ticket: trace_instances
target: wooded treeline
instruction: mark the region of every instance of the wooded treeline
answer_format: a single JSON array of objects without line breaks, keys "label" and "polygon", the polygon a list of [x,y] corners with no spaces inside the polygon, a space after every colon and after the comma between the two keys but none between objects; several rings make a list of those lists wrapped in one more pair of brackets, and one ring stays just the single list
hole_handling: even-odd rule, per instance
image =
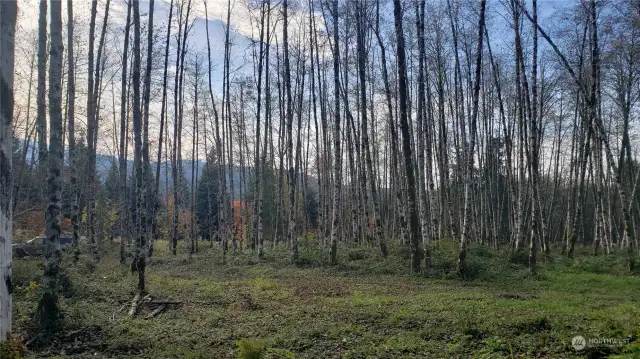
[{"label": "wooded treeline", "polygon": [[[538,252],[560,250],[572,258],[577,245],[591,245],[594,255],[624,250],[633,269],[638,250],[640,168],[634,148],[640,91],[640,0],[580,1],[565,8],[560,23],[539,22],[540,8],[551,9],[547,1],[510,0],[469,2],[449,0],[373,1],[303,0],[228,1],[222,34],[211,33],[207,0],[171,0],[167,18],[154,17],[155,3],[92,1],[88,25],[73,17],[73,1],[66,1],[67,16],[63,19],[60,1],[40,1],[38,34],[16,34],[22,76],[12,116],[3,97],[3,131],[14,131],[14,140],[2,131],[2,149],[14,159],[2,159],[2,219],[46,210],[47,248],[45,270],[53,300],[60,257],[56,248],[62,216],[71,219],[76,259],[80,234],[84,234],[97,261],[103,241],[121,236],[120,260],[139,273],[138,291],[145,292],[144,268],[156,240],[168,239],[173,252],[197,253],[198,245],[218,243],[224,254],[248,248],[262,259],[269,245],[289,245],[293,262],[299,257],[298,238],[305,236],[328,248],[332,265],[343,241],[375,246],[385,258],[393,241],[410,247],[413,272],[431,264],[431,253],[441,240],[456,240],[460,244],[459,271],[464,276],[466,248],[471,243],[528,252],[531,271],[535,271]],[[97,176],[96,160],[103,153],[114,157],[104,177]],[[245,49],[237,50],[240,25],[252,27]],[[111,19],[109,9],[115,7],[126,12],[126,20]],[[8,65],[1,61],[3,78],[11,84]],[[233,18],[236,8],[242,8],[250,18]],[[12,35],[1,40],[13,44]]]}]

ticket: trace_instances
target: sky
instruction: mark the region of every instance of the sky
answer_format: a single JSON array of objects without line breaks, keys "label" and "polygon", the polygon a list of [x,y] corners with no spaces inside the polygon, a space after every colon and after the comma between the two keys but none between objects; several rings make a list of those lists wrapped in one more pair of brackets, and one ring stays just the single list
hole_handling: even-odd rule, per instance
[{"label": "sky", "polygon": [[[110,0],[105,51],[107,68],[103,82],[112,77],[114,86],[103,87],[98,142],[98,152],[107,155],[117,156],[117,145],[120,101],[120,71],[127,11],[126,0]],[[26,139],[27,114],[30,74],[32,79],[30,114],[31,127],[35,118],[36,101],[35,97],[37,70],[30,68],[37,52],[37,38],[39,7],[39,0],[19,0],[18,26],[16,33],[16,76],[14,85],[17,117],[14,123],[16,135]],[[193,62],[192,58],[197,52],[206,67],[207,49],[207,33],[206,28],[208,23],[212,63],[211,82],[215,94],[219,96],[222,91],[222,76],[225,36],[227,29],[227,0],[207,0],[207,12],[203,0],[193,0],[190,18],[193,23],[188,39],[187,67]],[[231,0],[230,38],[231,46],[231,70],[232,82],[253,76],[252,43],[259,37],[256,17],[257,11],[252,14],[249,5],[256,9],[256,0]],[[86,98],[87,44],[91,5],[89,0],[73,0],[76,67],[76,120],[82,128],[86,127]],[[155,79],[150,107],[150,139],[156,139],[159,134],[159,124],[162,72],[166,26],[169,16],[170,0],[155,0],[154,6],[155,50],[154,59]],[[293,7],[290,11],[290,41],[294,42],[300,25],[308,16],[301,7]],[[143,51],[142,62],[143,69],[146,61],[146,27],[148,22],[149,0],[139,1],[142,30],[141,46]],[[171,47],[169,54],[169,87],[173,87],[173,77],[171,73],[175,68],[176,7],[174,7]],[[96,53],[107,0],[98,0],[95,41]],[[66,49],[67,43],[67,2],[62,0],[63,41]],[[169,136],[171,136],[173,111],[172,92],[169,91]],[[192,131],[189,124],[183,128],[183,142],[191,143]],[[282,36],[281,22],[272,21],[275,35]],[[192,92],[190,87],[186,92],[187,101],[191,100]],[[246,130],[250,133],[254,125],[249,123]],[[211,144],[213,132],[210,128],[208,136]],[[322,19],[314,13],[321,27]],[[190,158],[190,153],[184,153],[183,158]],[[204,157],[205,150],[201,150],[200,158]],[[156,151],[153,143],[151,150]]]},{"label": "sky", "polygon": [[[207,15],[212,56],[212,85],[215,92],[220,93],[222,86],[222,67],[226,26],[227,0],[207,0],[208,15],[205,14],[204,1],[194,0],[191,18],[195,20],[188,39],[190,53],[198,52],[206,56],[207,47],[206,34]],[[231,65],[235,79],[253,75],[253,65],[251,59],[251,48],[252,40],[258,38],[256,20],[249,11],[246,0],[231,0]],[[22,91],[23,96],[18,95],[16,100],[25,102],[30,69],[30,56],[37,48],[35,41],[38,23],[38,0],[20,0],[19,5],[19,15],[17,36],[22,42],[16,50],[23,55],[16,58],[16,66],[21,76],[16,77],[18,92]],[[494,53],[509,52],[513,36],[510,26],[511,21],[503,4],[505,0],[488,0],[487,8],[488,28]],[[125,0],[111,0],[109,19],[109,32],[107,38],[108,63],[118,68],[123,44],[123,31],[126,19],[127,7]],[[87,0],[74,0],[75,34],[78,40],[79,49],[76,49],[78,77],[84,76],[80,73],[86,70],[86,44],[91,2]],[[576,4],[578,0],[538,0],[540,24],[552,30],[563,16],[563,9]],[[163,49],[165,33],[164,26],[168,20],[170,0],[156,0],[154,8],[154,21],[158,38],[155,43],[158,49]],[[101,129],[105,135],[98,138],[112,138],[107,141],[102,141],[100,150],[107,154],[114,154],[116,149],[115,136],[109,132],[113,126],[109,120]],[[298,25],[308,14],[303,6],[298,6],[298,12],[292,10],[290,32],[290,38],[295,39]],[[119,106],[119,89],[106,88],[104,92],[104,103]],[[99,0],[96,21],[96,37],[99,36],[106,0]],[[140,7],[142,27],[146,26],[149,4],[148,0],[140,0]],[[79,121],[86,110],[82,107],[85,101],[78,98],[76,111],[80,114]],[[77,83],[78,91],[84,91],[86,87],[86,80],[78,79]],[[151,113],[159,113],[159,100],[151,104]],[[63,25],[66,27],[66,1],[62,1]],[[157,123],[152,123],[151,138],[157,137]],[[319,28],[324,27],[321,14],[315,13]],[[392,21],[389,8],[383,11],[388,20]],[[277,24],[275,34],[281,35],[281,24]],[[119,75],[114,71],[114,83],[119,84]],[[62,32],[66,47],[66,28]],[[451,0],[455,1],[474,2],[477,0]],[[146,39],[143,35],[142,43],[146,47]],[[249,0],[255,7],[257,0]],[[411,1],[405,1],[405,5],[412,5]],[[413,11],[412,6],[405,11]],[[172,37],[177,31],[173,28]],[[32,99],[33,109],[36,100]],[[413,24],[406,24],[407,29]],[[109,116],[103,111],[102,116]],[[432,3],[436,0],[425,0]]]}]

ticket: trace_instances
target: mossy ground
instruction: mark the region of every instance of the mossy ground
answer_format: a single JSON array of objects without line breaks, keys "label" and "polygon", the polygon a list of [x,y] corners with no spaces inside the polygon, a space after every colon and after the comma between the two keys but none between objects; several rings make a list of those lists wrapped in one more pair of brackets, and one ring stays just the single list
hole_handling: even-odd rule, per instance
[{"label": "mossy ground", "polygon": [[[105,256],[97,265],[86,256],[74,265],[64,262],[71,284],[60,297],[64,318],[64,330],[50,337],[49,343],[29,344],[31,357],[94,358],[321,358],[596,358],[619,354],[629,358],[640,357],[638,341],[640,336],[640,278],[627,272],[624,256],[591,257],[587,248],[572,261],[555,254],[540,258],[541,269],[535,278],[516,257],[480,246],[471,246],[468,257],[470,273],[465,281],[456,277],[456,243],[439,242],[433,252],[433,268],[421,275],[411,274],[407,248],[391,246],[389,259],[383,260],[374,246],[364,248],[339,245],[339,265],[329,267],[327,250],[306,241],[300,245],[300,261],[292,265],[288,248],[267,248],[265,260],[259,262],[251,249],[228,255],[227,265],[222,265],[221,251],[202,242],[199,252],[189,262],[184,247],[175,258],[166,249],[166,243],[159,242],[147,268],[148,293],[182,302],[150,320],[125,315],[138,281],[126,265],[119,265],[116,245],[105,245]],[[30,323],[37,306],[42,269],[38,259],[14,261],[14,330],[28,339],[36,330]],[[632,343],[626,347],[591,346],[578,353],[570,343],[576,334],[588,338],[620,338]]]}]

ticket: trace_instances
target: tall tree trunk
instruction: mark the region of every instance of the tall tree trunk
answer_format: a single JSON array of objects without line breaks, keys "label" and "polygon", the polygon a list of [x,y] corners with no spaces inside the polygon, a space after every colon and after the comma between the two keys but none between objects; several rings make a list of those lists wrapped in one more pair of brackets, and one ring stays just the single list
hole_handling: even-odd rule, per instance
[{"label": "tall tree trunk", "polygon": [[46,113],[46,83],[47,43],[47,0],[40,0],[39,7],[38,34],[38,68],[37,107],[37,119],[38,157],[39,179],[43,184],[41,191],[42,206],[44,206],[46,196],[45,191],[46,186],[47,170],[46,162],[48,154],[48,150],[46,134],[47,134]]},{"label": "tall tree trunk", "polygon": [[78,196],[79,198],[77,179],[77,167],[78,165],[75,150],[76,143],[75,136],[75,62],[73,44],[74,24],[72,0],[67,0],[67,13],[68,17],[67,21],[67,64],[68,68],[67,75],[68,107],[68,117],[67,121],[68,135],[68,149],[70,165],[69,167],[70,179],[71,205],[71,218],[73,230],[73,240],[72,244],[74,257],[74,261],[78,261],[79,253],[78,245],[79,243],[79,221]]},{"label": "tall tree trunk", "polygon": [[[220,122],[216,106],[212,88],[212,83],[211,74],[212,70],[211,63],[211,52],[208,27],[208,21],[206,21],[207,50],[208,52],[208,81],[209,93],[214,115],[215,125],[215,143],[216,159],[218,164],[218,168],[215,172],[216,176],[214,180],[216,181],[218,186],[217,205],[218,220],[217,237],[219,241],[222,237],[223,257],[223,262],[226,262],[226,234],[222,234],[226,226],[225,220],[226,216],[224,209],[224,199],[226,196],[226,180],[224,166],[222,159],[222,141],[220,135]],[[205,0],[205,12],[208,20],[207,3]]]},{"label": "tall tree trunk", "polygon": [[[155,180],[154,209],[152,220],[152,231],[155,239],[157,222],[156,216],[160,205],[159,195],[160,173],[161,160],[162,156],[163,138],[164,131],[166,124],[167,94],[167,83],[168,63],[171,32],[171,25],[173,14],[173,0],[171,0],[169,16],[167,28],[167,34],[165,40],[165,49],[163,75],[162,98],[160,120],[160,127],[158,145]],[[151,239],[149,246],[149,257],[151,257],[153,250],[153,246],[154,240]],[[164,193],[168,198],[168,192]],[[168,148],[164,150],[168,152]]]},{"label": "tall tree trunk", "polygon": [[419,51],[418,66],[418,76],[417,123],[417,129],[416,133],[417,141],[417,168],[418,191],[420,213],[421,231],[424,250],[425,267],[429,268],[431,264],[430,239],[429,221],[427,195],[425,185],[425,173],[432,171],[429,165],[425,168],[425,137],[424,133],[425,109],[426,100],[425,93],[425,67],[426,57],[424,33],[425,1],[423,0],[415,4],[416,20],[416,25]]},{"label": "tall tree trunk", "polygon": [[[514,180],[512,156],[513,142],[510,126],[506,119],[505,111],[501,87],[499,79],[499,72],[498,67],[494,61],[487,29],[485,25],[484,34],[486,39],[488,52],[492,69],[494,84],[497,93],[500,117],[502,124],[503,135],[505,140],[506,164],[506,185],[509,186],[509,191],[505,194],[508,198],[508,203],[507,208],[508,216],[509,232],[515,226],[516,222],[514,216],[516,205],[515,196],[512,191],[513,187],[515,183]],[[508,237],[512,238],[513,232],[510,232]]]},{"label": "tall tree trunk", "polygon": [[143,110],[143,143],[142,147],[143,167],[143,177],[145,185],[145,209],[146,213],[145,217],[146,221],[143,225],[143,227],[148,245],[151,246],[153,242],[152,229],[153,219],[155,216],[155,204],[158,200],[155,193],[150,185],[152,181],[150,170],[149,141],[149,110],[151,83],[151,78],[153,46],[153,30],[154,0],[149,0],[148,22],[147,29],[147,53],[145,73],[144,77]]},{"label": "tall tree trunk", "polygon": [[176,255],[177,245],[178,241],[181,237],[179,230],[179,211],[182,207],[182,198],[183,194],[178,191],[183,178],[183,173],[181,151],[182,121],[183,107],[183,85],[184,59],[186,52],[186,43],[189,27],[188,23],[191,6],[191,0],[188,0],[186,12],[186,16],[182,18],[183,2],[180,8],[178,38],[178,46],[176,56],[176,70],[174,86],[174,122],[172,168],[173,192],[174,201],[173,208],[172,254]]},{"label": "tall tree trunk", "polygon": [[292,253],[292,260],[296,261],[298,257],[298,252],[296,234],[296,224],[295,217],[296,209],[295,192],[296,184],[295,177],[296,177],[294,165],[293,138],[292,134],[293,120],[292,92],[291,87],[291,73],[289,57],[288,30],[288,0],[283,0],[283,37],[284,59],[284,76],[286,111],[287,147],[288,168],[289,202],[288,235]]},{"label": "tall tree trunk", "polygon": [[197,172],[196,174],[197,150],[198,124],[198,93],[200,77],[199,61],[195,63],[194,84],[194,106],[193,113],[192,136],[191,170],[191,182],[190,195],[191,201],[190,230],[191,234],[190,236],[189,259],[191,259],[193,254],[196,252],[197,243],[196,216],[196,205],[195,207],[196,198],[195,193]]},{"label": "tall tree trunk", "polygon": [[459,251],[458,268],[460,275],[464,276],[466,271],[466,265],[465,261],[466,255],[466,249],[469,233],[471,226],[471,200],[472,184],[474,176],[474,151],[476,139],[476,124],[478,116],[478,110],[481,70],[482,70],[483,32],[485,21],[485,16],[486,0],[481,0],[480,5],[480,13],[478,31],[478,36],[477,51],[474,86],[473,91],[473,111],[470,123],[469,135],[470,139],[469,148],[466,155],[467,165],[465,172],[466,176],[465,180],[463,225]]},{"label": "tall tree trunk", "polygon": [[412,268],[414,272],[420,272],[421,262],[421,254],[419,248],[420,228],[417,207],[416,182],[412,163],[411,142],[408,117],[407,71],[404,34],[402,22],[402,12],[400,0],[394,0],[394,16],[398,67],[399,107],[400,127],[402,134],[402,150],[404,157],[405,170],[407,178],[408,206],[409,211],[410,241]]},{"label": "tall tree trunk", "polygon": [[[392,103],[390,82],[387,70],[386,53],[381,34],[379,19],[380,15],[380,11],[379,0],[376,3],[376,20],[375,33],[380,52],[381,69],[387,108],[388,113],[387,114],[390,134],[391,146],[391,171],[392,173],[396,171],[398,166],[397,161],[398,148],[397,141],[398,137],[397,135]],[[406,225],[405,213],[402,206],[399,210],[400,216],[399,215],[401,231],[404,236]],[[395,185],[393,186],[396,198],[401,198],[402,196],[399,186]],[[404,238],[402,240],[404,244]]]},{"label": "tall tree trunk", "polygon": [[[378,196],[377,190],[376,177],[374,172],[369,140],[368,120],[367,115],[366,68],[365,37],[365,12],[363,7],[363,3],[359,3],[360,7],[360,13],[356,18],[357,32],[358,64],[358,69],[360,89],[360,110],[362,125],[362,144],[365,154],[366,170],[369,181],[369,189],[371,192],[371,200],[373,209],[374,225],[374,240],[377,240],[382,256],[386,258],[388,254],[388,249],[381,230],[382,226],[380,219]],[[365,195],[367,191],[367,183],[363,183]],[[366,223],[368,228],[370,218],[366,218]],[[364,204],[366,209],[367,203]]]},{"label": "tall tree trunk", "polygon": [[[223,127],[222,136],[224,142],[225,136],[225,132],[228,133],[228,152],[222,151],[222,166],[226,167],[225,156],[228,156],[229,186],[229,193],[226,193],[223,203],[224,209],[229,219],[225,228],[225,239],[231,238],[233,252],[237,251],[236,234],[236,225],[234,207],[233,202],[235,197],[232,152],[233,154],[233,139],[231,130],[230,97],[230,50],[231,44],[230,40],[231,22],[231,1],[227,0],[227,16],[225,38],[223,76],[222,127]],[[226,173],[223,177],[225,181],[227,180]],[[225,250],[228,246],[224,244]]]},{"label": "tall tree trunk", "polygon": [[90,20],[88,57],[87,96],[87,136],[88,158],[86,169],[87,188],[85,188],[87,194],[86,199],[86,204],[88,209],[87,214],[87,225],[89,228],[89,238],[91,249],[95,259],[98,260],[97,247],[93,233],[93,216],[95,212],[92,209],[93,205],[91,202],[93,198],[92,182],[95,176],[95,166],[92,167],[92,158],[91,154],[94,142],[93,137],[95,112],[94,91],[94,57],[95,23],[97,12],[97,0],[92,0]]},{"label": "tall tree trunk", "polygon": [[[266,182],[265,175],[265,170],[267,158],[267,153],[269,144],[272,144],[272,140],[269,136],[271,133],[271,105],[270,82],[270,73],[269,58],[271,42],[270,32],[271,16],[271,1],[267,0],[266,4],[267,10],[267,20],[266,25],[267,33],[265,49],[265,91],[266,95],[265,102],[265,139],[260,166],[261,172],[258,174],[264,178],[260,179],[263,187]],[[260,216],[259,220],[258,253],[258,257],[262,258],[264,236],[263,231],[263,220]],[[255,215],[263,216],[264,197],[264,190],[261,186],[261,190],[259,196],[258,211]]]},{"label": "tall tree trunk", "polygon": [[128,103],[127,98],[127,77],[128,73],[127,70],[129,46],[129,35],[131,20],[131,9],[132,5],[130,0],[127,7],[127,16],[125,26],[125,34],[122,61],[121,88],[120,107],[120,128],[119,151],[119,167],[120,205],[119,212],[120,234],[120,263],[122,264],[126,261],[125,250],[125,239],[128,234],[128,206],[129,202],[127,194],[127,162],[125,159],[126,153],[125,145],[127,141],[127,107]]},{"label": "tall tree trunk", "polygon": [[133,17],[134,33],[133,54],[134,58],[133,65],[133,121],[134,143],[134,153],[136,192],[136,206],[133,216],[133,220],[136,230],[136,253],[131,265],[132,271],[138,271],[138,282],[137,289],[139,293],[145,293],[145,265],[147,249],[146,244],[146,232],[145,227],[146,223],[145,219],[146,211],[145,203],[146,185],[143,175],[143,168],[142,149],[143,145],[142,132],[142,121],[140,101],[140,69],[141,65],[140,42],[140,22],[139,3],[133,0]]},{"label": "tall tree trunk", "polygon": [[178,29],[177,38],[176,61],[175,70],[174,85],[173,89],[174,95],[173,131],[171,165],[171,171],[173,199],[173,203],[172,207],[173,213],[171,236],[171,246],[173,256],[177,255],[177,244],[181,237],[179,231],[179,224],[178,203],[179,199],[178,194],[178,167],[179,169],[177,152],[178,124],[178,118],[179,106],[178,99],[180,95],[179,84],[179,77],[181,44],[181,36],[183,16],[182,13],[184,2],[183,1],[178,12]]},{"label": "tall tree trunk", "polygon": [[[262,233],[262,209],[261,205],[262,201],[262,179],[263,173],[261,169],[260,144],[261,118],[261,108],[263,61],[263,54],[265,27],[264,28],[265,12],[265,7],[270,5],[262,1],[261,9],[260,26],[260,34],[258,58],[258,66],[257,101],[256,138],[254,156],[254,172],[255,182],[253,212],[253,222],[252,247],[258,246],[258,258],[263,258]],[[267,27],[267,32],[270,30]]]},{"label": "tall tree trunk", "polygon": [[[527,180],[525,177],[525,158],[524,154],[525,150],[524,146],[526,129],[524,121],[524,107],[522,83],[521,77],[525,75],[522,73],[519,58],[521,51],[516,51],[516,64],[515,68],[516,76],[517,109],[519,142],[518,163],[518,174],[517,227],[514,236],[514,250],[518,251],[524,238],[525,228],[526,201],[525,196],[527,192],[528,186],[525,186]],[[516,46],[520,46],[519,35],[520,28],[519,24],[520,14],[517,9],[515,2],[520,0],[511,0],[511,6],[513,11],[514,27],[514,35],[516,39]]]},{"label": "tall tree trunk", "polygon": [[533,20],[534,24],[533,35],[532,83],[532,100],[530,126],[530,144],[531,152],[529,158],[531,162],[531,187],[533,214],[532,212],[533,222],[533,230],[534,234],[531,238],[529,256],[529,265],[532,273],[536,273],[537,250],[538,242],[544,243],[544,223],[541,203],[539,195],[539,169],[538,126],[537,122],[538,112],[537,58],[538,52],[538,33],[535,27],[537,24],[537,1],[533,0]]},{"label": "tall tree trunk", "polygon": [[334,266],[337,262],[337,243],[338,237],[339,215],[340,194],[342,178],[341,148],[340,129],[340,89],[340,83],[339,79],[340,75],[339,62],[339,41],[338,24],[339,20],[338,5],[338,0],[333,0],[333,58],[334,80],[334,139],[334,178],[333,201],[332,215],[331,236],[330,263]]},{"label": "tall tree trunk", "polygon": [[14,0],[0,1],[0,236],[4,239],[0,245],[0,342],[4,341],[11,332],[12,316],[12,222],[13,218],[12,195],[12,157],[13,129],[12,125],[14,100],[13,93],[14,56],[15,44],[15,31],[17,11],[17,2]]},{"label": "tall tree trunk", "polygon": [[48,156],[49,172],[47,180],[47,188],[49,203],[46,214],[45,236],[44,271],[43,285],[44,291],[38,307],[38,318],[42,327],[49,330],[57,329],[59,322],[59,312],[57,292],[58,288],[58,276],[60,271],[61,255],[59,248],[62,186],[62,179],[61,174],[63,157],[62,136],[62,111],[61,107],[62,87],[62,63],[63,53],[61,7],[61,1],[51,1],[51,17],[50,28],[51,44],[49,56],[49,86],[50,156]]},{"label": "tall tree trunk", "polygon": [[[100,101],[100,89],[102,69],[101,65],[103,58],[103,54],[110,4],[110,0],[107,0],[105,4],[105,10],[101,32],[99,40],[97,56],[95,60],[95,68],[90,65],[94,72],[89,71],[89,78],[95,77],[89,85],[93,87],[88,94],[88,98],[87,139],[88,164],[86,168],[87,172],[87,192],[86,196],[87,208],[87,226],[89,239],[95,259],[99,261],[98,239],[96,233],[96,196],[98,184],[96,178],[96,168],[97,146]],[[93,38],[90,41],[90,61],[93,61],[92,50],[93,52]],[[95,18],[92,14],[93,27],[95,27]]]}]

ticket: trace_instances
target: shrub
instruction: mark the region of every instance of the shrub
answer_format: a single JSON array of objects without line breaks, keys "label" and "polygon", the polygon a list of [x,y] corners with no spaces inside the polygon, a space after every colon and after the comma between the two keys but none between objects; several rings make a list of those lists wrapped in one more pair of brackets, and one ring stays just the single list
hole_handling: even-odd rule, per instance
[{"label": "shrub", "polygon": [[27,349],[25,345],[20,338],[10,334],[5,342],[0,342],[0,359],[15,359],[22,358],[27,351]]},{"label": "shrub", "polygon": [[237,353],[239,359],[260,359],[264,358],[266,351],[266,345],[260,341],[249,339],[240,339],[236,344],[238,348]]},{"label": "shrub", "polygon": [[348,251],[348,257],[350,261],[356,261],[366,259],[369,257],[367,252],[363,249],[357,248],[359,249],[352,249]]}]

